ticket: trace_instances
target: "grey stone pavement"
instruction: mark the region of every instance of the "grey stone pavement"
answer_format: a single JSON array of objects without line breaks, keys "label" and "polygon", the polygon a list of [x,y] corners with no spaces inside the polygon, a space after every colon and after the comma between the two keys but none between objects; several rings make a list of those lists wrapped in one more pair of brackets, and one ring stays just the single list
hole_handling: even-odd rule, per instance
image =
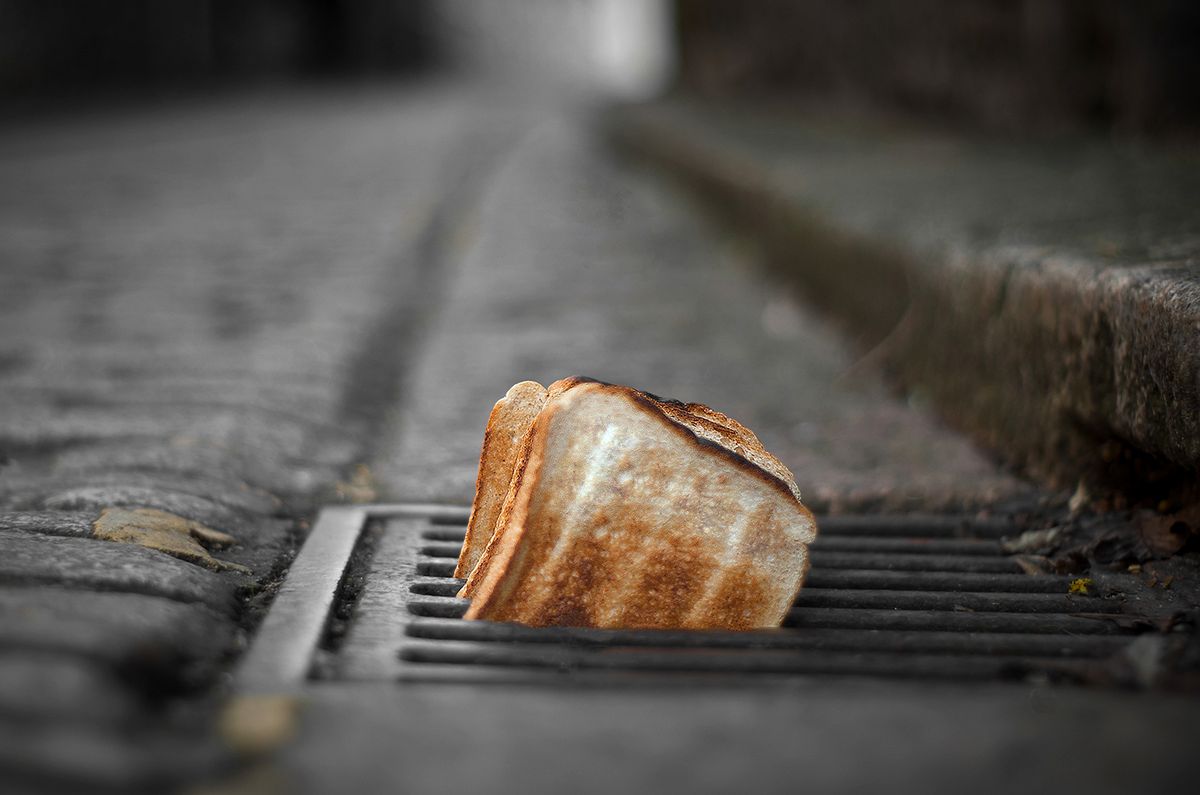
[{"label": "grey stone pavement", "polygon": [[0,779],[103,784],[119,789],[187,775],[189,767],[210,768],[217,752],[204,743],[171,741],[197,723],[184,714],[216,690],[319,503],[372,496],[364,465],[421,337],[422,319],[438,301],[441,259],[468,187],[481,180],[492,152],[516,133],[522,123],[500,108],[480,113],[467,98],[445,91],[417,90],[251,96],[93,117],[42,120],[0,131],[0,681]]},{"label": "grey stone pavement", "polygon": [[[975,510],[1038,498],[1037,490],[1005,473],[921,408],[897,401],[819,316],[763,275],[744,248],[715,232],[671,187],[612,158],[583,113],[434,86],[241,97],[0,130],[0,666],[0,776],[19,788],[175,789],[228,772],[232,754],[212,727],[231,669],[319,504],[349,500],[416,499],[468,504],[483,426],[492,403],[515,381],[583,374],[713,405],[746,422],[794,471],[807,501],[818,510]],[[364,691],[318,703],[265,788],[337,769],[318,764],[357,737],[381,755],[399,713],[382,720],[379,709],[465,710],[462,700],[389,691],[373,707]],[[345,734],[343,721],[358,713],[374,715]],[[420,744],[404,753],[410,764],[420,764]],[[964,716],[989,720],[991,706]]]}]

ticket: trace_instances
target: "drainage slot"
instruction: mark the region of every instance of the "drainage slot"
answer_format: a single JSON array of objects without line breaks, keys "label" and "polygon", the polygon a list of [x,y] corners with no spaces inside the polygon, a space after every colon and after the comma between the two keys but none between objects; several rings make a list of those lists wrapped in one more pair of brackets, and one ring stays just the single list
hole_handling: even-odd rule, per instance
[{"label": "drainage slot", "polygon": [[358,536],[340,581],[319,643],[313,657],[310,678],[319,679],[332,678],[332,665],[352,620],[356,604],[365,585],[378,542],[385,529],[384,523],[370,520]]},{"label": "drainage slot", "polygon": [[455,597],[464,584],[466,580],[449,579],[443,580],[415,583],[409,587],[411,593],[419,595]]},{"label": "drainage slot", "polygon": [[[248,656],[247,667],[259,674],[272,671],[353,680],[622,683],[714,682],[744,684],[791,676],[851,675],[967,680],[1074,675],[1120,652],[1136,637],[1126,606],[1119,593],[1122,575],[1106,576],[1105,595],[1070,595],[1070,576],[1025,574],[998,541],[1021,530],[1006,522],[955,517],[842,516],[823,519],[806,583],[780,629],[745,632],[538,628],[462,619],[469,603],[456,597],[464,581],[452,577],[464,534],[465,511],[442,507],[381,505],[355,509],[363,533],[348,556],[349,543],[339,541],[342,556],[307,555],[304,570],[294,570],[271,612],[282,611]],[[304,649],[285,628],[296,624],[303,610],[331,602],[304,590],[309,580],[331,589],[332,575],[309,570],[325,564],[345,567],[319,643],[308,648],[309,663],[294,659]],[[308,543],[334,548],[321,540],[322,527],[344,539],[353,511],[343,508],[324,512]]]},{"label": "drainage slot", "polygon": [[754,675],[858,675],[956,679],[992,679],[1018,677],[1113,655],[1129,642],[1129,637],[1103,615],[1118,615],[1123,607],[1119,600],[1068,595],[1071,577],[1025,575],[998,540],[1019,530],[1005,521],[980,522],[960,517],[861,517],[824,518],[807,582],[780,630],[745,632],[626,630],[524,626],[460,620],[468,604],[454,597],[463,581],[447,579],[453,572],[463,536],[447,527],[424,533],[413,568],[427,579],[412,587],[411,619],[397,653],[405,677],[473,677],[516,669],[595,676],[616,673],[720,675],[742,681]]}]

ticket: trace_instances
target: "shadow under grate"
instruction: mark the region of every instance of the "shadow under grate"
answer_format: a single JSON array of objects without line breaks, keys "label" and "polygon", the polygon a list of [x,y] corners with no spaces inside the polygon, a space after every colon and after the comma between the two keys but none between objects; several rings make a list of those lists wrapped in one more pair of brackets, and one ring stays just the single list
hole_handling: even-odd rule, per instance
[{"label": "shadow under grate", "polygon": [[[331,679],[570,682],[665,682],[715,678],[724,684],[774,680],[781,676],[846,675],[987,681],[1064,674],[1120,652],[1136,636],[1118,622],[1124,602],[1120,594],[1081,596],[1069,594],[1070,576],[1025,574],[999,540],[1020,530],[1009,524],[942,516],[872,516],[830,517],[820,520],[820,538],[813,548],[811,574],[781,629],[745,632],[538,628],[461,619],[468,603],[455,597],[463,581],[451,578],[465,528],[464,510],[432,506],[424,513],[397,505],[340,510],[342,533],[372,517],[386,520],[376,555],[342,647],[324,652],[337,658],[321,665]],[[298,654],[297,627],[273,626],[271,614],[244,667],[260,684],[287,664],[267,635],[286,639]],[[288,596],[286,583],[278,601],[300,602],[301,582]],[[313,532],[335,526],[327,510]],[[311,658],[301,668],[293,661],[290,669],[311,676]]]}]

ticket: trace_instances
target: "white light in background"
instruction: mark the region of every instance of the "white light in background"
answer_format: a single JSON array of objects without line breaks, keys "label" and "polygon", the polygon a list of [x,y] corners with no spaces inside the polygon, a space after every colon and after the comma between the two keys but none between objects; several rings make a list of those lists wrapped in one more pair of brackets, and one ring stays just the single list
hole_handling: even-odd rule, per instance
[{"label": "white light in background", "polygon": [[670,0],[593,0],[593,35],[597,83],[602,91],[626,99],[647,99],[660,94],[668,88],[673,76],[675,61],[672,9]]}]

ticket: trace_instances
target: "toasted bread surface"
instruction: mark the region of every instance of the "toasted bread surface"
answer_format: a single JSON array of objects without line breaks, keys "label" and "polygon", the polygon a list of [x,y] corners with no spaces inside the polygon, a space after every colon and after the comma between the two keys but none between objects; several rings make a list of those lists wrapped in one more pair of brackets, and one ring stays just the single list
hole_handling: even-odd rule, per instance
[{"label": "toasted bread surface", "polygon": [[680,404],[668,401],[658,401],[660,409],[671,419],[687,428],[699,437],[717,443],[745,459],[781,481],[799,502],[800,492],[790,471],[776,458],[765,450],[757,436],[739,423],[723,414],[698,403]]},{"label": "toasted bread surface", "polygon": [[[511,515],[519,488],[524,476],[532,444],[533,425],[536,421],[536,415],[513,452],[511,467],[506,477],[507,486],[499,512],[492,529],[487,537],[477,536],[484,548],[476,559],[476,563],[468,573],[460,575],[456,566],[455,577],[467,576],[467,581],[458,594],[461,598],[472,598],[485,573],[493,564],[493,560],[501,544],[501,539],[509,532]],[[542,403],[543,408],[567,391],[579,384],[598,383],[584,377],[571,377],[553,382],[545,391],[545,397]],[[460,565],[463,556],[460,552]]]},{"label": "toasted bread surface", "polygon": [[493,538],[463,593],[473,599],[466,618],[513,621],[533,625],[570,625],[608,627],[745,628],[777,626],[789,608],[808,568],[807,544],[815,538],[815,522],[795,496],[789,472],[784,477],[754,461],[762,447],[743,427],[714,421],[679,404],[662,401],[632,389],[576,379],[565,388],[552,385],[547,402],[525,438]]},{"label": "toasted bread surface", "polygon": [[522,442],[534,420],[547,399],[547,389],[534,381],[523,381],[510,388],[504,398],[496,403],[490,414],[483,441],[473,503],[465,540],[454,573],[454,577],[465,578],[474,570],[493,533],[507,494]]}]

